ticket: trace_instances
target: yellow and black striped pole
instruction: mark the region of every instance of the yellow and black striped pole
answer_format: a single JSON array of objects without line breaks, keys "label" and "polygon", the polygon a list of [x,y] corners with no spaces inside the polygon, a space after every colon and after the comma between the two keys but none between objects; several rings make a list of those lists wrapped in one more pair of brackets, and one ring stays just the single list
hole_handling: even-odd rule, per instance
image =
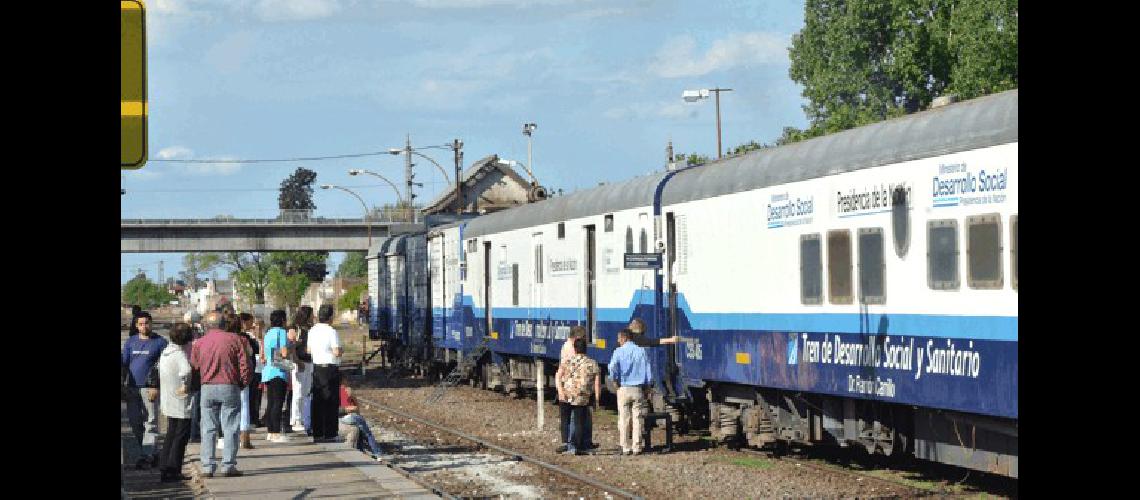
[{"label": "yellow and black striped pole", "polygon": [[145,7],[141,0],[121,0],[121,169],[138,169],[145,165],[147,157],[147,109]]}]

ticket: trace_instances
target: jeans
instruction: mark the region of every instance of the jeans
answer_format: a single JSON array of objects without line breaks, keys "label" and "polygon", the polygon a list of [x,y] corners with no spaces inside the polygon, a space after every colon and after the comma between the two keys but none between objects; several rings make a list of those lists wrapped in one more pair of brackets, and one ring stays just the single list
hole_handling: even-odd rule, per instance
[{"label": "jeans", "polygon": [[191,406],[190,439],[193,440],[200,440],[201,435],[200,414],[200,390],[191,394]]},{"label": "jeans", "polygon": [[204,471],[210,472],[215,470],[214,456],[219,429],[224,443],[222,466],[227,470],[236,468],[236,464],[241,404],[241,390],[237,385],[219,384],[204,384],[201,389],[201,416],[202,428],[201,463]]},{"label": "jeans", "polygon": [[245,432],[252,431],[250,407],[249,400],[250,402],[250,387],[247,386],[241,390],[241,401],[240,424],[240,431]]},{"label": "jeans", "polygon": [[302,408],[302,421],[305,432],[309,435],[313,434],[311,414],[312,398],[310,394],[303,397]]},{"label": "jeans", "polygon": [[643,388],[639,386],[624,386],[619,388],[617,396],[619,415],[618,424],[620,448],[624,451],[642,452],[643,447],[643,440],[642,431],[646,400]]},{"label": "jeans", "polygon": [[156,444],[158,432],[158,400],[152,401],[147,400],[147,388],[136,388],[128,393],[127,403],[128,419],[137,442],[141,447],[141,457],[149,457],[157,455]]},{"label": "jeans", "polygon": [[175,418],[167,417],[167,429],[162,450],[160,454],[160,467],[163,472],[171,475],[180,474],[186,447],[190,437],[191,420],[187,418]]},{"label": "jeans", "polygon": [[285,397],[285,380],[281,378],[271,378],[266,383],[267,402],[266,417],[266,425],[268,433],[280,433],[282,425],[282,410]]},{"label": "jeans", "polygon": [[377,455],[382,454],[381,450],[376,441],[366,421],[361,415],[354,413],[350,413],[340,418],[340,422],[346,424],[355,426],[359,429],[362,436],[366,438],[367,442],[372,454]]},{"label": "jeans", "polygon": [[290,422],[289,423],[291,427],[296,428],[302,427],[302,411],[304,404],[304,398],[309,395],[311,386],[312,368],[312,364],[306,364],[305,370],[301,371],[294,369],[291,375],[292,388]]},{"label": "jeans", "polygon": [[580,406],[568,405],[570,409],[570,417],[571,422],[567,444],[567,450],[573,452],[587,449],[590,445],[590,442],[586,440],[587,436],[584,431],[585,429],[585,424],[588,420],[589,406],[585,405]]}]

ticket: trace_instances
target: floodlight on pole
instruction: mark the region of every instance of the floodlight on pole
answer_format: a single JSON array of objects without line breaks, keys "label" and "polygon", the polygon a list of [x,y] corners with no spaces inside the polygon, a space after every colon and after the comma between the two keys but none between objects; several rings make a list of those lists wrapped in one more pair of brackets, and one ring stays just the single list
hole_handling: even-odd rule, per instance
[{"label": "floodlight on pole", "polygon": [[537,181],[533,173],[532,166],[532,136],[533,132],[538,126],[534,123],[523,123],[523,134],[527,136],[528,146],[528,160],[526,165],[524,165],[524,169],[530,178],[533,185],[537,185]]},{"label": "floodlight on pole", "polygon": [[711,89],[685,90],[682,95],[685,102],[696,102],[709,97],[710,93],[715,93],[716,97],[717,136],[718,150],[718,159],[722,158],[721,133],[720,102],[720,92],[729,91],[734,90],[727,88],[715,88]]}]

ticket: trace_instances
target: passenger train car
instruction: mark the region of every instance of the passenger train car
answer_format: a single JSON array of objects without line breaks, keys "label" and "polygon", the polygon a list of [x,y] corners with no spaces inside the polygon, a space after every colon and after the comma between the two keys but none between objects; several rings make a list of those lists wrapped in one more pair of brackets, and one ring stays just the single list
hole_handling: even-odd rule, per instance
[{"label": "passenger train car", "polygon": [[[431,307],[421,355],[438,363],[451,362],[485,339],[491,351],[475,375],[486,385],[521,388],[531,383],[536,362],[548,363],[548,378],[571,325],[584,325],[589,333],[589,355],[604,366],[617,346],[616,335],[634,316],[645,320],[651,337],[681,336],[680,344],[649,349],[662,405],[686,422],[707,426],[719,440],[747,445],[826,444],[856,447],[873,453],[902,454],[1017,477],[1018,373],[1018,148],[1017,89],[789,145],[757,151],[692,168],[649,175],[430,229],[427,234],[405,237],[427,249]],[[393,278],[393,262],[371,282],[379,288],[409,286]],[[419,326],[413,321],[385,323],[406,337]],[[405,294],[404,310],[419,316],[421,303]],[[391,298],[391,313],[376,312],[374,327],[385,314],[398,314],[400,302]]]}]

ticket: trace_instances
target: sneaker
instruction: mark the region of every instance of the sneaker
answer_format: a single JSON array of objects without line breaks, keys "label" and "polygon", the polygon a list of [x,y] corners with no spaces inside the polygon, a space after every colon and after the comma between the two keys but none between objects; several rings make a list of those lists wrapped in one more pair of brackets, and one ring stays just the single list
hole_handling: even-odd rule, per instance
[{"label": "sneaker", "polygon": [[623,455],[628,456],[632,454],[632,451],[630,450],[624,450],[620,453]]},{"label": "sneaker", "polygon": [[571,449],[568,448],[568,449],[562,452],[562,454],[567,455],[575,455],[579,454],[579,452],[575,450]]},{"label": "sneaker", "polygon": [[232,468],[228,470],[223,474],[225,477],[240,477],[244,475],[243,472],[235,468]]}]

